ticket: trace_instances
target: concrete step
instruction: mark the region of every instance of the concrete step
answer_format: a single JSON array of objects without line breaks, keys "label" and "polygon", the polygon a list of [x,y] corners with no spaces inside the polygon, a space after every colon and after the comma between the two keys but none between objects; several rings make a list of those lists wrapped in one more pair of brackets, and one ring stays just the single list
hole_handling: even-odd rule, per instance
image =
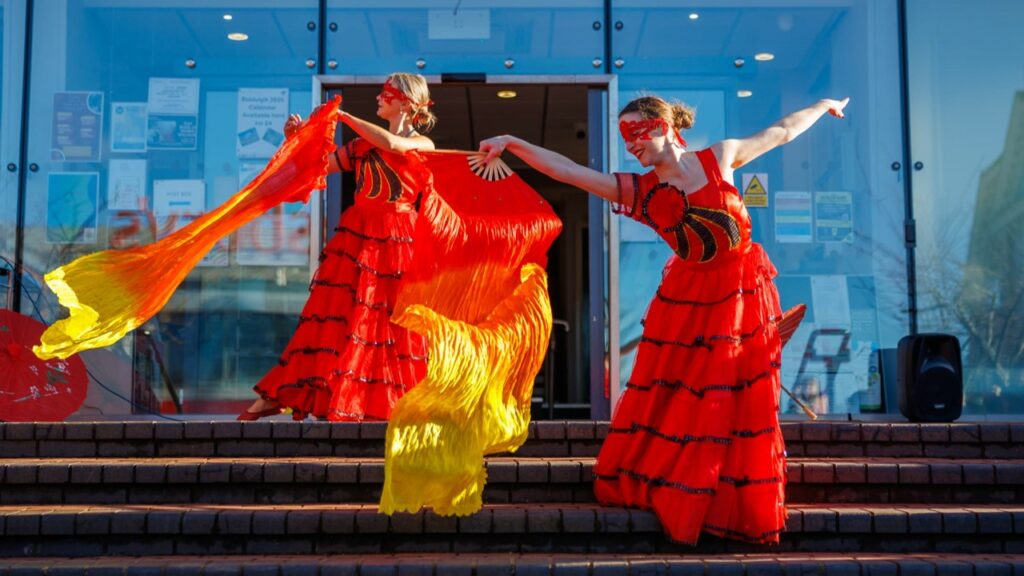
[{"label": "concrete step", "polygon": [[[381,458],[282,458],[156,458],[0,459],[0,504],[66,503],[70,504],[171,503],[273,504],[333,502],[374,503],[379,500],[385,466]],[[969,460],[876,458],[824,459],[793,458],[788,461],[787,501],[793,503],[1024,503],[1024,460]],[[593,458],[524,458],[492,457],[485,460],[488,477],[484,498],[489,503],[593,502]]]},{"label": "concrete step", "polygon": [[[381,422],[357,423],[299,422],[275,420],[243,423],[231,421],[146,422],[0,423],[0,457],[248,457],[303,456],[382,457],[386,424]],[[815,422],[784,422],[782,426],[789,455],[795,457],[921,457],[944,458],[1024,459],[1024,422],[932,424],[821,421]],[[541,421],[530,423],[529,441],[517,452],[518,456],[541,457],[596,456],[608,429],[608,422],[578,421]]]},{"label": "concrete step", "polygon": [[17,559],[8,561],[8,573],[20,576],[46,576],[57,574],[64,576],[157,576],[164,574],[179,576],[234,576],[251,575],[274,576],[469,576],[541,576],[572,575],[615,576],[647,576],[665,574],[684,576],[822,575],[937,576],[957,574],[972,575],[1010,576],[1024,574],[1024,557],[1016,555],[949,554],[898,554],[854,553],[846,555],[802,553],[700,555],[696,554],[603,555],[577,554],[532,554],[482,553],[453,555],[435,554],[352,555],[344,556],[208,556],[108,557]]},{"label": "concrete step", "polygon": [[459,518],[438,516],[432,513],[381,515],[373,505],[344,504],[280,506],[252,505],[212,505],[0,506],[3,534],[0,540],[0,557],[133,555],[273,554],[514,553],[611,553],[620,554],[690,552],[715,554],[765,551],[850,553],[855,552],[1024,554],[1024,506],[929,506],[793,505],[781,545],[771,548],[703,536],[696,548],[675,545],[664,538],[659,522],[652,512],[587,505],[488,505],[475,515]]}]

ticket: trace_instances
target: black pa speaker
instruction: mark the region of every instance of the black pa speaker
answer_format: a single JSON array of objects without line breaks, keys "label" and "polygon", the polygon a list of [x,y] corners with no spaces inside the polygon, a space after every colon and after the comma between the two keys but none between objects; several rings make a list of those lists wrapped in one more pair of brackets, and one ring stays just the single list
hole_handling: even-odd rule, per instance
[{"label": "black pa speaker", "polygon": [[901,413],[911,421],[920,422],[952,422],[961,416],[963,401],[963,385],[960,344],[956,337],[948,334],[927,333],[903,337],[899,342],[897,350],[897,385],[899,392],[899,408]]}]

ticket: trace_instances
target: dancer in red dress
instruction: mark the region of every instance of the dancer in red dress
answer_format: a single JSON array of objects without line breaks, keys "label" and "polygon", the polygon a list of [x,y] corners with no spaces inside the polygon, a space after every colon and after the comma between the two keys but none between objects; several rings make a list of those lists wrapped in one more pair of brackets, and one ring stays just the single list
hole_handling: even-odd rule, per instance
[{"label": "dancer in red dress", "polygon": [[[390,76],[378,97],[377,116],[389,122],[388,130],[341,111],[340,119],[360,136],[336,151],[330,161],[330,171],[354,170],[357,177],[355,204],[343,213],[335,234],[325,248],[295,333],[277,363],[254,388],[261,397],[237,419],[252,420],[279,413],[287,406],[296,420],[310,415],[331,420],[387,420],[396,401],[427,373],[424,338],[390,322],[402,276],[413,257],[413,236],[418,204],[431,188],[431,175],[418,151],[434,150],[434,143],[423,134],[435,124],[427,83],[420,75],[396,73]],[[299,126],[301,118],[294,114],[284,126],[287,135]]]},{"label": "dancer in red dress", "polygon": [[507,149],[543,173],[611,201],[616,211],[652,227],[675,251],[665,268],[661,285],[647,312],[634,370],[613,416],[609,433],[595,465],[595,494],[601,503],[654,509],[671,539],[693,545],[701,531],[754,543],[775,543],[784,527],[785,452],[778,420],[781,344],[777,325],[781,312],[773,278],[777,272],[761,246],[751,241],[751,221],[733,181],[733,171],[805,131],[827,112],[840,118],[848,100],[825,100],[790,115],[761,132],[745,139],[728,139],[696,152],[689,151],[679,131],[693,126],[693,111],[650,95],[630,102],[620,113],[620,130],[629,150],[643,166],[654,168],[643,174],[604,174],[582,166],[560,155],[506,135],[482,141],[480,149],[493,157]]}]

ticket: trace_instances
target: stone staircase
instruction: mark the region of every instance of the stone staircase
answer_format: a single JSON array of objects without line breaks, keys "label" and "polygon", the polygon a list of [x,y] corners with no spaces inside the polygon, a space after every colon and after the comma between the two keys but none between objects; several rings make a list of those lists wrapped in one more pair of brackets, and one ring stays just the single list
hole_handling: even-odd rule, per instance
[{"label": "stone staircase", "polygon": [[790,517],[779,547],[757,546],[705,536],[695,549],[666,541],[655,515],[645,511],[603,507],[594,502],[591,486],[594,458],[607,431],[607,423],[551,421],[531,424],[529,441],[515,454],[488,458],[484,510],[467,518],[441,517],[429,512],[383,516],[375,510],[383,479],[383,425],[279,422],[136,422],[0,424],[0,576],[39,574],[390,574],[842,574],[1024,574],[1024,423],[942,424],[831,422],[783,423],[789,455],[787,493]]}]

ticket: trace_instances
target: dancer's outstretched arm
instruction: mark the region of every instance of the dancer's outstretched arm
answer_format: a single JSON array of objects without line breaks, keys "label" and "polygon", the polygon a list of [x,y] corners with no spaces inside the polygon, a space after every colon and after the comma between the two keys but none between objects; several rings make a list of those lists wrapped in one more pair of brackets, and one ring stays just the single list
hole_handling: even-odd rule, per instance
[{"label": "dancer's outstretched arm", "polygon": [[[398,153],[404,153],[411,150],[434,150],[434,144],[432,140],[425,136],[418,134],[411,137],[404,137],[394,134],[382,127],[341,111],[338,119],[350,126],[358,135],[362,137],[375,147]],[[297,114],[293,114],[285,121],[284,130],[286,137],[290,137],[302,124],[302,117]],[[329,172],[335,172],[341,170],[334,155],[329,157]]]},{"label": "dancer's outstretched arm", "polygon": [[615,177],[578,164],[565,156],[542,147],[532,144],[514,136],[504,135],[481,140],[479,151],[486,154],[486,162],[508,150],[532,167],[554,179],[582,189],[609,201],[620,202]]},{"label": "dancer's outstretched arm", "polygon": [[738,139],[726,139],[712,146],[720,165],[723,176],[730,175],[732,171],[745,165],[760,156],[781,145],[788,143],[807,130],[825,114],[828,113],[839,118],[844,118],[843,111],[849,101],[848,97],[841,100],[824,99],[809,107],[790,114],[762,131],[746,138]]},{"label": "dancer's outstretched arm", "polygon": [[382,127],[352,115],[342,110],[339,119],[350,127],[360,136],[377,148],[401,154],[414,150],[434,150],[434,142],[429,138],[420,134],[416,134],[410,137],[399,136]]}]

